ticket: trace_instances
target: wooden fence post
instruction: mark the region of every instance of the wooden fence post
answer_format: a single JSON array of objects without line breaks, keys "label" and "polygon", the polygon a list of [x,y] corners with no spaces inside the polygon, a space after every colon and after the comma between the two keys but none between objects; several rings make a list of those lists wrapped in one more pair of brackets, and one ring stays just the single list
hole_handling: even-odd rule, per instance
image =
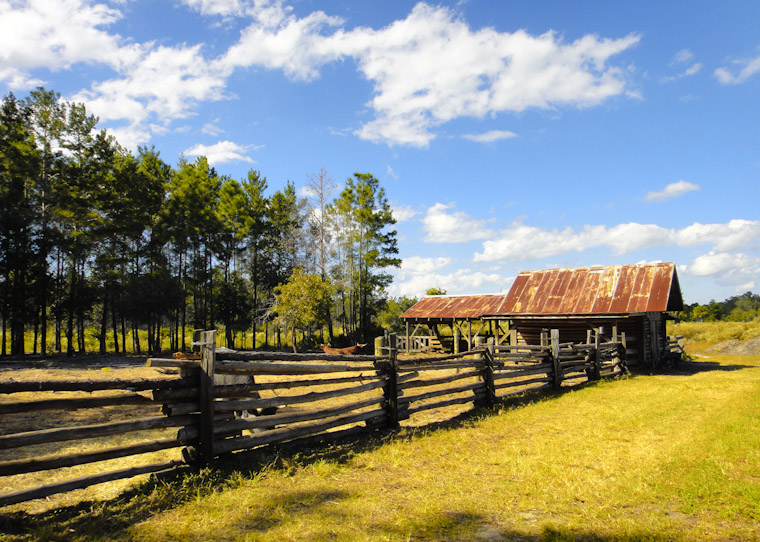
[{"label": "wooden fence post", "polygon": [[389,356],[389,371],[387,377],[387,382],[385,388],[385,394],[387,403],[388,415],[388,427],[395,430],[399,425],[398,385],[397,337],[396,334],[390,334],[388,338]]},{"label": "wooden fence post", "polygon": [[199,390],[200,394],[200,459],[203,464],[209,463],[213,457],[214,433],[214,398],[213,393],[215,365],[216,330],[200,332],[201,361],[200,382]]},{"label": "wooden fence post", "polygon": [[563,378],[563,375],[559,357],[559,329],[551,329],[551,356],[553,368],[553,389],[560,389]]},{"label": "wooden fence post", "polygon": [[484,364],[484,370],[483,377],[486,389],[486,405],[490,407],[496,402],[496,396],[494,378],[494,362],[495,344],[493,338],[488,338],[487,347],[482,353]]},{"label": "wooden fence post", "polygon": [[601,377],[600,370],[601,372],[601,360],[600,343],[601,335],[603,332],[603,328],[596,328],[595,334],[594,365],[592,373],[594,380],[599,380]]}]

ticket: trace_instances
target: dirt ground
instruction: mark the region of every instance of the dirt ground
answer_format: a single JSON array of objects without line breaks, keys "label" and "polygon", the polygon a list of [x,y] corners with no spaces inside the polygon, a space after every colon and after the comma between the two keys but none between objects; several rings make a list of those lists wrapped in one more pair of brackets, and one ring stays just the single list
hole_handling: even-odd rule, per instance
[{"label": "dirt ground", "polygon": [[703,353],[708,354],[737,355],[756,356],[760,355],[760,336],[745,341],[731,340],[716,344],[704,350]]}]

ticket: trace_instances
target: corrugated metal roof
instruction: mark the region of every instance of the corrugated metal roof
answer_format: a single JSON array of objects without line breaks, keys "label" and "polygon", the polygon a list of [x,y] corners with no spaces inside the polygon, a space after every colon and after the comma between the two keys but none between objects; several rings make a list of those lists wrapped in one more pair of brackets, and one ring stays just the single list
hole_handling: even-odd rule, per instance
[{"label": "corrugated metal roof", "polygon": [[508,294],[460,296],[432,296],[424,298],[404,313],[400,318],[407,319],[431,320],[474,319],[486,316],[528,315],[544,316],[551,315],[593,315],[675,311],[683,310],[683,302],[675,266],[672,262],[651,264],[624,265],[570,269],[555,269],[521,272],[516,278]]},{"label": "corrugated metal roof", "polygon": [[485,315],[493,314],[506,298],[504,294],[493,295],[431,296],[422,299],[400,316],[404,319],[431,319],[436,320],[465,319],[469,318],[476,319]]},{"label": "corrugated metal roof", "polygon": [[578,315],[623,314],[646,312],[659,312],[683,310],[683,302],[675,266],[672,262],[651,264],[627,265],[573,269],[556,269],[521,272],[495,315]]}]

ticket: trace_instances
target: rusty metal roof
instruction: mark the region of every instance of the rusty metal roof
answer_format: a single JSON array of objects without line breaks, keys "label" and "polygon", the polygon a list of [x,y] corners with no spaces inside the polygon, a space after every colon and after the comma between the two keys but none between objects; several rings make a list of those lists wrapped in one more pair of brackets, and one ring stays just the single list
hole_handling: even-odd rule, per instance
[{"label": "rusty metal roof", "polygon": [[596,315],[675,311],[683,310],[683,300],[674,263],[657,263],[569,269],[555,269],[521,272],[516,278],[508,294],[459,296],[431,296],[424,298],[400,316],[404,320],[433,320],[476,319],[487,316],[528,315],[537,316],[564,315]]},{"label": "rusty metal roof", "polygon": [[592,315],[674,311],[683,310],[683,302],[675,266],[672,262],[651,264],[625,265],[571,269],[557,269],[521,272],[516,278],[504,301],[495,314],[504,315]]},{"label": "rusty metal roof", "polygon": [[401,315],[402,319],[447,320],[456,319],[476,319],[486,315],[494,314],[505,298],[504,294],[492,295],[429,296],[422,299]]}]

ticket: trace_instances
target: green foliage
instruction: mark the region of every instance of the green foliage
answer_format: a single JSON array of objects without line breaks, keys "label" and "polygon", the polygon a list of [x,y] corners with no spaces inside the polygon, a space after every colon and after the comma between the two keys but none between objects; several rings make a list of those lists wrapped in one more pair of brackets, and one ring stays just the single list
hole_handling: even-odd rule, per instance
[{"label": "green foliage", "polygon": [[287,283],[281,285],[276,289],[274,311],[277,315],[277,321],[287,329],[291,330],[293,334],[293,347],[296,351],[295,331],[299,329],[303,330],[326,325],[332,301],[333,289],[329,281],[323,281],[319,275],[304,273],[301,269],[296,268]]},{"label": "green foliage", "polygon": [[694,304],[686,306],[684,311],[678,314],[679,319],[686,321],[710,322],[723,321],[748,322],[760,315],[760,295],[748,291],[743,294],[731,297],[721,302],[712,300],[706,305]]},{"label": "green foliage", "polygon": [[405,330],[404,322],[399,318],[403,313],[417,303],[417,299],[404,296],[397,298],[391,298],[386,302],[385,306],[379,313],[377,319],[380,326],[384,329],[396,333],[403,333]]},{"label": "green foliage", "polygon": [[426,291],[426,295],[430,296],[439,295],[446,295],[447,293],[448,292],[444,289],[439,287],[431,287]]},{"label": "green foliage", "polygon": [[[164,162],[155,148],[139,147],[136,155],[125,150],[105,132],[96,130],[98,120],[81,104],[64,101],[57,93],[39,88],[21,102],[10,95],[4,99],[0,122],[0,318],[10,334],[10,352],[24,353],[26,332],[32,331],[32,351],[46,353],[49,344],[58,352],[86,352],[94,335],[101,351],[154,351],[161,348],[167,333],[171,350],[186,349],[189,329],[225,326],[228,345],[247,329],[268,343],[271,329],[280,344],[279,321],[271,320],[276,285],[285,283],[298,268],[336,285],[331,304],[339,309],[325,317],[332,338],[334,321],[352,341],[373,335],[391,277],[385,269],[399,265],[392,212],[378,180],[369,173],[356,173],[333,203],[328,201],[333,185],[324,169],[315,182],[317,205],[308,208],[291,181],[269,196],[266,176],[252,169],[242,181],[219,175],[203,156],[191,161],[182,157],[174,168]],[[7,353],[8,333],[2,333],[2,353]]]}]

